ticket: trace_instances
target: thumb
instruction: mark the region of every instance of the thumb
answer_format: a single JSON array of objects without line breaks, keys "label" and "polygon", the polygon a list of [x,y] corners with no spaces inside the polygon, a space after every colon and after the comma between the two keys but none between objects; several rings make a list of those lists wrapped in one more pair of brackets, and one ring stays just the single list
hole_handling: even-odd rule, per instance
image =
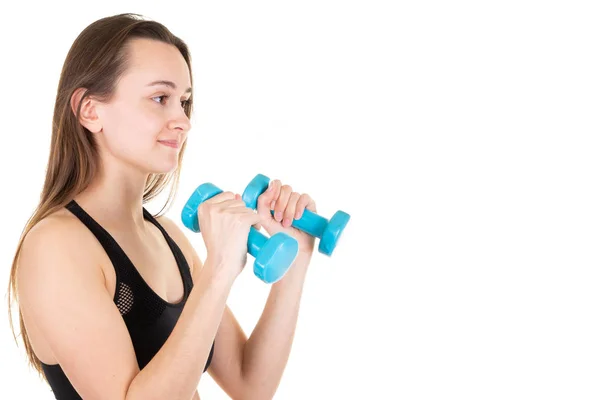
[{"label": "thumb", "polygon": [[268,190],[259,196],[257,200],[257,212],[261,219],[261,223],[269,233],[273,232],[279,224],[274,218],[271,212],[271,203],[276,200],[276,191],[272,189],[273,187],[272,182]]}]

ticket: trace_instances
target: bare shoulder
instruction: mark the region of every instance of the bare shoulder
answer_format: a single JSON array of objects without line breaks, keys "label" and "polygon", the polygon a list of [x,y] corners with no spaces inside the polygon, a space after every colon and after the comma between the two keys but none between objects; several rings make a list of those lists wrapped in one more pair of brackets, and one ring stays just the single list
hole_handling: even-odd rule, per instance
[{"label": "bare shoulder", "polygon": [[61,210],[39,221],[24,238],[17,276],[17,287],[19,302],[35,353],[43,362],[59,364],[72,384],[83,398],[125,398],[129,384],[139,371],[133,346],[127,328],[106,287],[102,269],[95,254],[94,246],[98,246],[92,235],[80,221]]},{"label": "bare shoulder", "polygon": [[86,241],[81,239],[86,236],[87,229],[80,221],[66,210],[62,209],[47,216],[38,222],[28,233],[23,241],[22,254],[29,255],[44,255],[39,252],[53,251],[57,246],[62,249],[69,247],[69,253],[73,255],[87,252],[86,246],[80,246]]},{"label": "bare shoulder", "polygon": [[191,242],[181,228],[170,218],[164,215],[155,218],[163,227],[180,248],[186,259],[190,267],[192,274],[195,268],[202,268],[203,264]]},{"label": "bare shoulder", "polygon": [[[99,264],[89,261],[94,259],[95,250],[93,245],[94,241],[85,239],[92,234],[80,221],[66,210],[61,209],[46,217],[40,221],[28,232],[23,241],[19,262],[17,280],[23,283],[18,287],[23,287],[29,282],[35,282],[36,277],[40,277],[47,273],[65,273],[66,269],[78,267],[76,272],[89,273],[102,277],[102,270]],[[38,269],[48,269],[48,264],[37,262],[49,259],[60,259],[70,259],[75,262],[51,263],[52,267],[62,270],[44,272]],[[77,262],[85,259],[87,262]],[[65,277],[72,276],[68,273]]]},{"label": "bare shoulder", "polygon": [[93,282],[105,283],[104,271],[100,261],[103,254],[103,249],[92,233],[80,220],[67,210],[63,208],[47,216],[38,222],[27,234],[23,240],[18,262],[19,266],[16,277],[17,281],[18,298],[23,301],[24,308],[32,297],[38,297],[39,291],[39,286],[50,282],[49,277],[55,285],[68,286],[78,279],[86,279]]},{"label": "bare shoulder", "polygon": [[74,215],[64,208],[62,208],[47,216],[38,222],[27,234],[23,242],[24,250],[26,246],[32,251],[40,246],[30,246],[34,244],[39,245],[50,240],[53,244],[61,243],[66,246],[70,246],[70,253],[75,254],[80,253],[89,255],[90,245],[96,242],[95,237],[91,231]]}]

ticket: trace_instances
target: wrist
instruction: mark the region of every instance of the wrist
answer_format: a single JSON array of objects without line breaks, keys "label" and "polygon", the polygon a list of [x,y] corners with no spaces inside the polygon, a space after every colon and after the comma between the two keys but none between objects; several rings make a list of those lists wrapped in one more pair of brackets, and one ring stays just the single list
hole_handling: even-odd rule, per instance
[{"label": "wrist", "polygon": [[[284,282],[291,282],[302,283],[306,276],[308,270],[308,266],[310,262],[310,256],[298,254],[298,255],[282,279],[276,283]],[[283,285],[288,285],[285,283],[283,283]],[[281,286],[280,284],[276,286]]]},{"label": "wrist", "polygon": [[208,274],[209,274],[211,279],[226,284],[232,285],[235,280],[237,276],[234,272],[231,267],[231,261],[226,259],[222,257],[217,254],[211,254],[209,251],[207,254],[206,260],[202,269]]},{"label": "wrist", "polygon": [[312,253],[307,253],[299,252],[296,258],[293,263],[294,267],[299,265],[304,267],[308,266],[312,258]]}]

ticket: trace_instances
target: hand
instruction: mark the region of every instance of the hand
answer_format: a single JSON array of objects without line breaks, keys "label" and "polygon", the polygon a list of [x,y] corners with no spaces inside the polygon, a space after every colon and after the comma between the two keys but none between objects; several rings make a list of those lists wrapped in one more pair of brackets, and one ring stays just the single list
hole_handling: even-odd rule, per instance
[{"label": "hand", "polygon": [[[291,226],[293,219],[300,219],[305,209],[309,210],[316,213],[316,205],[313,199],[307,194],[300,194],[292,191],[292,187],[288,185],[282,185],[281,180],[272,180],[267,190],[257,198],[257,213],[260,217],[260,225],[254,225],[259,230],[261,224],[270,236],[279,232],[283,232],[293,237],[298,241],[299,247],[299,254],[310,257],[314,251],[315,239],[314,237],[296,228]],[[274,210],[274,214],[271,214],[271,210]]]},{"label": "hand", "polygon": [[222,192],[203,202],[198,208],[198,221],[207,250],[207,258],[210,257],[217,262],[216,264],[221,265],[227,269],[226,273],[234,279],[239,275],[247,262],[247,245],[249,233],[251,226],[259,222],[260,218],[254,211],[246,206],[240,195],[229,192]]}]

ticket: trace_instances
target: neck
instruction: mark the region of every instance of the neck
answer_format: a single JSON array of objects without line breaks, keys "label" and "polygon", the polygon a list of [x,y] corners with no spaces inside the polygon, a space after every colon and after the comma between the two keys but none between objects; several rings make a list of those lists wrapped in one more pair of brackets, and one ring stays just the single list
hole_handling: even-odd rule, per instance
[{"label": "neck", "polygon": [[75,201],[97,218],[101,224],[119,229],[144,231],[143,202],[143,195],[146,181],[148,174],[132,167],[121,164],[110,166],[104,164],[90,185],[75,197]]}]

